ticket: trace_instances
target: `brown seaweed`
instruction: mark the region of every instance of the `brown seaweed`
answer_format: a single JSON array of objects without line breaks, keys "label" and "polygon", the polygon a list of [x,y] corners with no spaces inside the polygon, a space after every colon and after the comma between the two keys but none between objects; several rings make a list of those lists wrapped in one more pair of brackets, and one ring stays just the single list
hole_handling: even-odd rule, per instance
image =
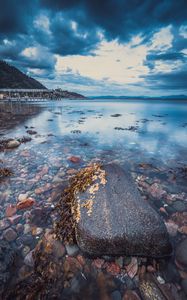
[{"label": "brown seaweed", "polygon": [[56,204],[56,209],[59,215],[59,218],[55,225],[54,231],[56,235],[56,237],[65,243],[70,243],[74,242],[75,238],[75,225],[79,217],[79,213],[78,204],[75,200],[75,197],[78,193],[86,191],[84,190],[93,183],[95,174],[100,168],[100,164],[94,164],[79,171],[74,177],[70,179],[70,184],[64,191],[57,205]]}]

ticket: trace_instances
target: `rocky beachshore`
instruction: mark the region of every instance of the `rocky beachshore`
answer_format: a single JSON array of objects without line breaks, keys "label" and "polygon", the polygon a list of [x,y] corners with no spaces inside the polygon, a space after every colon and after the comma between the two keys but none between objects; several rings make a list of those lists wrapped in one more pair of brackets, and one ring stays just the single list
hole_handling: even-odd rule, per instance
[{"label": "rocky beachshore", "polygon": [[[111,159],[110,151],[103,152],[103,156],[87,160],[79,149],[79,155],[72,154],[71,147],[76,148],[75,140],[67,139],[65,143],[56,144],[52,141],[54,136],[50,131],[40,135],[40,128],[28,128],[24,129],[26,135],[14,137],[1,136],[1,170],[6,169],[10,172],[1,173],[0,184],[0,299],[80,299],[144,300],[159,299],[186,299],[187,293],[187,191],[186,183],[187,171],[186,165],[169,167],[165,165],[154,164],[143,161],[139,163],[128,160],[128,171],[119,153]],[[95,176],[95,173],[89,171],[90,166],[101,165],[101,171],[97,168],[99,179],[100,188],[90,175]],[[38,143],[43,146],[42,151],[34,151]],[[57,149],[61,149],[62,156],[56,154]],[[85,143],[81,143],[82,149],[89,146]],[[23,136],[31,137],[25,143]],[[76,197],[72,197],[76,191]]]}]

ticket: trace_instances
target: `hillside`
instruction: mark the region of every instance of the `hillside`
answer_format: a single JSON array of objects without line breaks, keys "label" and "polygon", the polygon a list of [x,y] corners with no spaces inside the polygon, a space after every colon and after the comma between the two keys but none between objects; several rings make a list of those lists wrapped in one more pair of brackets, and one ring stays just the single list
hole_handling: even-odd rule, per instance
[{"label": "hillside", "polygon": [[58,95],[63,98],[70,99],[81,99],[79,100],[83,99],[86,99],[86,97],[82,95],[77,93],[64,90],[60,89],[56,89],[55,91],[54,89],[54,94],[57,95]]},{"label": "hillside", "polygon": [[28,76],[13,66],[11,66],[4,61],[0,61],[0,88],[3,89],[9,88],[14,89],[46,89],[46,87],[36,80]]}]

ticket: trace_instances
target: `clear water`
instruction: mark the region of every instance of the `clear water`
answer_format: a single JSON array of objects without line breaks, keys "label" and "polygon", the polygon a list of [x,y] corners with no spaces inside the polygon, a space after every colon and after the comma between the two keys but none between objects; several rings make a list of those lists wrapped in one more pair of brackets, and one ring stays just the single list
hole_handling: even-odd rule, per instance
[{"label": "clear water", "polygon": [[[185,178],[174,184],[167,172],[172,169],[183,167],[187,165],[187,102],[181,101],[139,101],[81,100],[65,100],[60,102],[56,101],[37,103],[42,108],[40,113],[33,116],[11,129],[3,129],[4,137],[17,138],[27,135],[27,129],[37,130],[37,134],[32,135],[32,141],[21,145],[16,149],[0,152],[0,158],[6,166],[13,170],[14,174],[1,183],[0,188],[1,204],[0,221],[4,218],[7,204],[16,204],[20,194],[26,193],[35,199],[38,207],[51,209],[53,207],[52,194],[59,182],[67,179],[67,171],[72,168],[77,169],[93,161],[99,160],[105,163],[115,161],[129,169],[136,179],[139,173],[138,163],[150,163],[160,170],[153,174],[146,173],[145,175],[151,178],[151,183],[158,182],[171,193],[187,193]],[[23,211],[20,222],[24,227],[24,232],[32,233],[34,242],[29,245],[31,251],[40,239],[47,228],[52,228],[54,219],[53,215],[41,224],[29,223],[27,211]],[[11,109],[15,110],[19,105],[19,111],[23,108],[31,109],[36,103],[13,103]],[[71,155],[80,157],[81,162],[77,164],[69,161]],[[18,266],[24,265],[24,257],[22,253],[24,245],[20,245],[20,251],[21,261]],[[174,244],[179,243],[182,235],[178,233],[174,240]],[[46,188],[45,193],[36,193],[37,188]],[[159,207],[164,205],[164,201],[154,207],[160,213]],[[41,230],[38,234],[32,232],[39,226]],[[174,211],[163,217],[169,219]],[[176,267],[171,257],[172,266]],[[15,240],[12,245],[17,247]]]},{"label": "clear water", "polygon": [[[120,101],[94,100],[86,101],[66,100],[62,102],[55,102],[41,103],[43,110],[40,114],[33,118],[28,120],[24,125],[29,127],[33,126],[40,136],[34,139],[30,145],[20,147],[17,152],[21,151],[23,147],[28,147],[35,151],[37,156],[38,151],[46,151],[54,145],[53,155],[61,155],[62,160],[69,154],[83,156],[84,160],[88,161],[93,158],[104,158],[106,151],[112,150],[110,159],[114,159],[116,154],[120,154],[121,160],[128,160],[129,155],[135,161],[143,159],[149,160],[154,159],[170,164],[173,159],[181,163],[186,162],[187,156],[185,152],[187,145],[187,102],[171,101],[164,102],[158,101]],[[22,124],[7,133],[7,136],[16,137],[24,135],[26,130]],[[70,147],[66,154],[62,152],[65,146]],[[138,126],[135,130],[126,130],[131,126]],[[56,136],[51,137],[46,137],[46,135],[51,133]],[[118,117],[112,116],[116,114],[121,114]]]}]

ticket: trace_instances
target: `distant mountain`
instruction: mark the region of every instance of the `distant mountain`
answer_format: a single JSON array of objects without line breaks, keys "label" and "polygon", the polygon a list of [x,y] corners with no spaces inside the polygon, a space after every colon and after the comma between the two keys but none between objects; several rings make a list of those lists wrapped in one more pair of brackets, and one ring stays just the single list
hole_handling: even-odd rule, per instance
[{"label": "distant mountain", "polygon": [[171,95],[159,97],[140,96],[115,96],[107,95],[105,96],[93,96],[88,98],[93,99],[107,99],[105,100],[111,99],[115,100],[119,99],[130,100],[162,100],[187,100],[187,95]]},{"label": "distant mountain", "polygon": [[[0,60],[0,89],[47,89],[46,87],[39,82],[33,78],[28,76],[15,67],[10,65],[4,61]],[[65,90],[59,89],[54,89],[56,90],[51,90],[51,96],[58,96],[62,98],[75,99],[87,99],[82,95],[74,92],[70,92]]]},{"label": "distant mountain", "polygon": [[8,88],[15,89],[46,89],[46,87],[36,80],[28,76],[19,70],[15,67],[10,65],[4,61],[0,61],[0,88],[4,89]]}]

